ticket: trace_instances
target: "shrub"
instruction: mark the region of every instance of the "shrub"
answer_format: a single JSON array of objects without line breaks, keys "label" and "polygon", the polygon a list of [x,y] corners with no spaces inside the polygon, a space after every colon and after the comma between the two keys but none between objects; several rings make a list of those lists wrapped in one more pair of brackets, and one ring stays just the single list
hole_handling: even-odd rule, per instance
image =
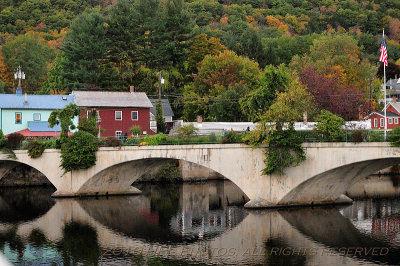
[{"label": "shrub", "polygon": [[45,147],[44,143],[40,142],[36,140],[32,140],[28,145],[28,151],[27,149],[28,155],[32,158],[37,158],[41,156],[45,149]]},{"label": "shrub", "polygon": [[399,147],[400,145],[400,127],[397,127],[391,131],[389,137],[388,135],[388,139],[390,142],[391,146]]},{"label": "shrub", "polygon": [[151,136],[146,136],[144,140],[147,144],[153,146],[158,145],[162,142],[165,142],[167,138],[165,134],[161,133],[159,133],[159,134]]},{"label": "shrub", "polygon": [[283,174],[286,167],[296,166],[306,159],[304,148],[303,149],[302,144],[303,140],[292,127],[287,130],[280,130],[274,132],[268,136],[268,145],[265,153],[266,157],[265,161],[266,168],[262,170],[264,174],[270,174],[274,173]]},{"label": "shrub", "polygon": [[180,138],[187,139],[191,136],[197,132],[197,128],[192,124],[190,124],[183,126],[179,126],[177,130],[178,136]]},{"label": "shrub", "polygon": [[104,143],[105,148],[106,147],[121,147],[122,144],[120,139],[116,137],[107,137]]},{"label": "shrub", "polygon": [[321,110],[320,114],[316,117],[315,121],[317,122],[316,128],[325,136],[327,140],[331,141],[335,141],[339,140],[343,132],[342,126],[346,124],[345,123],[344,119],[326,110]]},{"label": "shrub", "polygon": [[9,135],[8,136],[7,140],[8,142],[8,146],[9,144],[10,148],[17,148],[25,138],[22,134],[18,133],[13,133]]},{"label": "shrub", "polygon": [[4,135],[2,130],[0,128],[0,147],[2,147],[6,145],[7,143],[7,139]]},{"label": "shrub", "polygon": [[69,137],[62,143],[61,148],[61,165],[66,172],[74,170],[91,168],[96,162],[96,157],[95,153],[98,149],[98,139],[91,134],[87,132],[83,131],[77,131],[73,136]]},{"label": "shrub", "polygon": [[217,141],[217,137],[215,133],[211,133],[209,136],[209,142],[212,143],[213,143]]},{"label": "shrub", "polygon": [[85,131],[92,134],[93,136],[97,137],[98,133],[98,128],[96,123],[96,119],[97,119],[95,116],[91,118],[83,117],[82,117],[79,123],[78,128],[81,131]]},{"label": "shrub", "polygon": [[237,133],[233,131],[228,131],[223,137],[221,140],[221,143],[225,144],[230,143],[241,143],[243,138],[243,134],[241,133]]},{"label": "shrub", "polygon": [[364,130],[356,130],[352,132],[352,142],[356,143],[360,143],[364,141],[365,141],[366,137],[366,134]]},{"label": "shrub", "polygon": [[129,129],[130,133],[134,136],[138,136],[141,135],[142,131],[140,126],[138,125],[134,125]]}]

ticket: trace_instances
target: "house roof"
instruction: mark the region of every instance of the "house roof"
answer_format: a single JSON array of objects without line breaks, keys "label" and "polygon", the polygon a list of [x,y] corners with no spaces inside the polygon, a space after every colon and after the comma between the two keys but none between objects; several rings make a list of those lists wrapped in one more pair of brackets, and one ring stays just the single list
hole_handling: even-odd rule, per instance
[{"label": "house roof", "polygon": [[151,108],[152,105],[147,96],[145,92],[120,92],[98,91],[73,91],[71,95],[73,95],[75,100],[76,104],[81,107],[130,107]]},{"label": "house roof", "polygon": [[[168,99],[161,99],[163,108],[163,115],[166,116],[174,116],[174,114],[172,110],[171,106]],[[156,111],[155,112],[156,103],[158,99],[150,99],[150,103],[151,102],[153,107],[150,108],[150,112],[154,115],[155,115]]]},{"label": "house roof", "polygon": [[[73,96],[67,95],[31,95],[33,94],[28,95],[6,94],[0,94],[0,108],[5,109],[47,109],[51,110],[58,109],[63,109],[67,105],[74,102]],[[28,102],[25,105],[25,96]]]},{"label": "house roof", "polygon": [[400,90],[400,79],[391,79],[389,80],[388,80],[386,84],[388,85],[386,86],[391,86],[392,88],[392,89],[396,90]]},{"label": "house roof", "polygon": [[[390,112],[386,112],[386,116],[389,117],[400,117],[400,115],[397,114],[389,111]],[[380,112],[375,112],[371,113],[368,117],[372,116],[373,114],[377,114],[383,117],[384,117],[384,112],[382,111]]]},{"label": "house roof", "polygon": [[[26,137],[56,137],[60,136],[61,131],[53,131],[55,132],[47,131],[46,132],[36,131],[34,132],[29,130],[29,128],[27,128],[25,129],[14,133],[19,133]],[[71,132],[68,133],[69,137],[70,136],[74,134]]]},{"label": "house roof", "polygon": [[52,128],[49,127],[49,123],[46,121],[28,121],[28,129],[33,132],[54,132],[61,131],[61,127],[60,125],[56,125]]},{"label": "house roof", "polygon": [[392,105],[396,110],[396,111],[400,113],[400,102],[390,102],[389,105]]}]

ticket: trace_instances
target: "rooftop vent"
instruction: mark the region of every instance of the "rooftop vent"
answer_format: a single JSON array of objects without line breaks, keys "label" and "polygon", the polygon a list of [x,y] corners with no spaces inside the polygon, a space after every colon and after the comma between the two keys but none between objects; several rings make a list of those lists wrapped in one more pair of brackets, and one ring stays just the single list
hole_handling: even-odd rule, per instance
[{"label": "rooftop vent", "polygon": [[65,102],[67,100],[67,96],[63,95],[65,96],[62,96],[62,98]]}]

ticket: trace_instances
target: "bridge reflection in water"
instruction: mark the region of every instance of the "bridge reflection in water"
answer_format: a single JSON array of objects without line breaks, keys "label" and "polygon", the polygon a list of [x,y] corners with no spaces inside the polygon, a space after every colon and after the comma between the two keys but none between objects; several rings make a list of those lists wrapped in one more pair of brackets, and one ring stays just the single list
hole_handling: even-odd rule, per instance
[{"label": "bridge reflection in water", "polygon": [[[400,200],[372,201],[356,201],[354,205],[340,210],[333,208],[314,208],[250,211],[240,206],[245,200],[242,192],[230,182],[221,182],[159,186],[142,185],[141,189],[144,193],[139,196],[123,197],[50,200],[51,191],[32,189],[30,195],[26,190],[0,191],[0,250],[15,264],[88,264],[111,263],[135,264],[157,262],[176,264],[188,263],[225,264],[246,264],[251,265],[262,264],[339,265],[343,264],[360,265],[379,263],[398,265],[400,261],[400,220]],[[29,206],[35,211],[25,212],[23,206]],[[360,247],[362,251],[354,252]]]}]

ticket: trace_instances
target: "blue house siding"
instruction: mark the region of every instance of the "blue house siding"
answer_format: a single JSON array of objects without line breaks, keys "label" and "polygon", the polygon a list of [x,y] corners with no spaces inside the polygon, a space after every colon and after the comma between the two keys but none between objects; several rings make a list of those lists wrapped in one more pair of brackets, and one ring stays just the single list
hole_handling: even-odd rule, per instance
[{"label": "blue house siding", "polygon": [[[30,95],[0,94],[0,127],[5,135],[26,129],[28,128],[28,122],[35,121],[47,121],[52,111],[58,109],[62,109],[67,105],[74,102],[73,96],[57,95]],[[21,112],[22,118],[21,123],[16,123],[16,114]],[[34,114],[40,114],[40,120],[34,120]],[[74,124],[78,125],[79,118],[78,116],[74,118]]]}]

